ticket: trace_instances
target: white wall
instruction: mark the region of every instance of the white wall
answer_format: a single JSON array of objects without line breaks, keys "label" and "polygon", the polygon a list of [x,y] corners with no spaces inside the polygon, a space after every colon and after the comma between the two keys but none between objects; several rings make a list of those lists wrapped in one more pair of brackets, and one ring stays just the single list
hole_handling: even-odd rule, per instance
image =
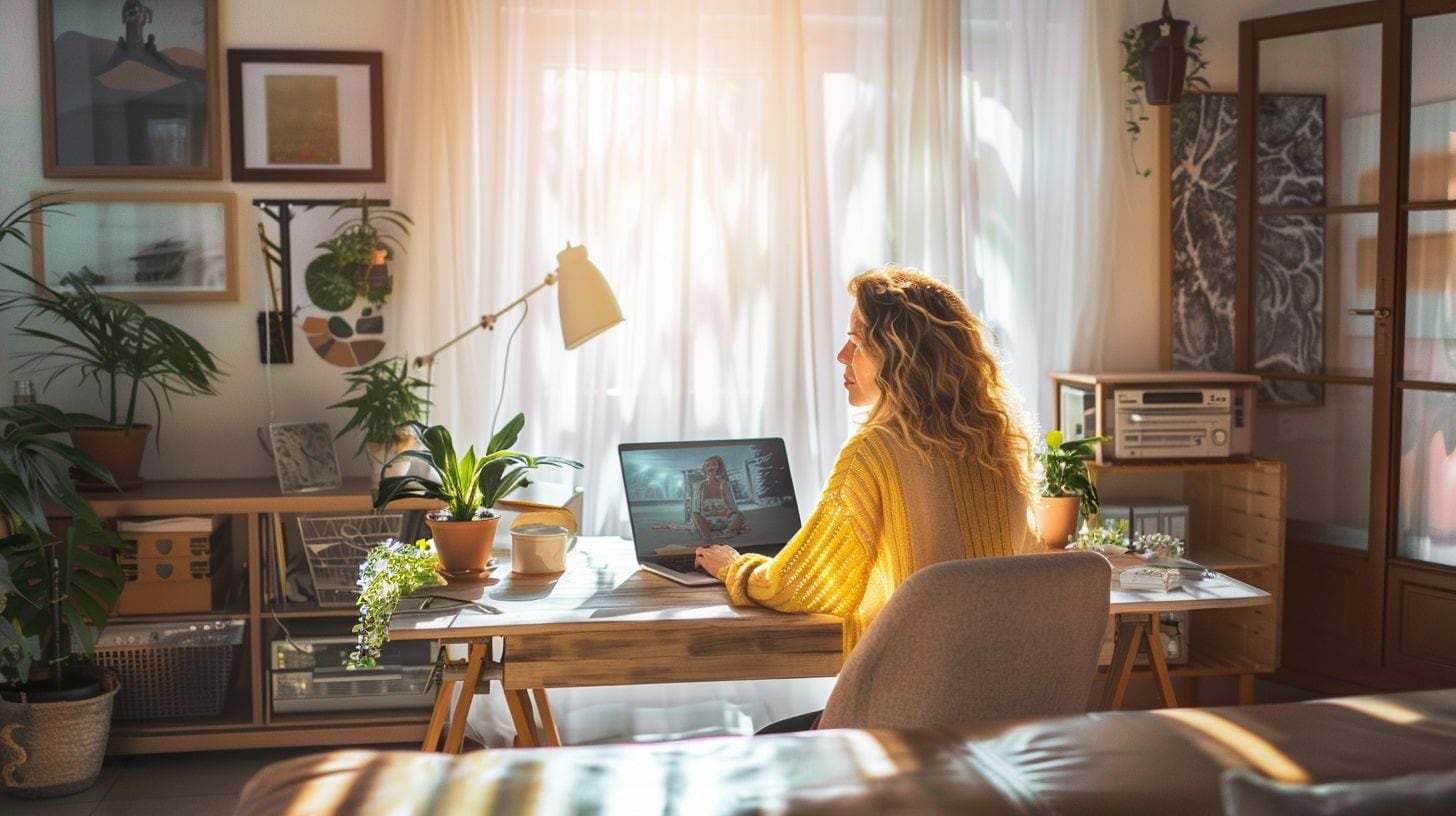
[{"label": "white wall", "polygon": [[[42,178],[37,9],[35,0],[0,0],[0,133],[0,211],[7,211],[35,190],[232,191],[238,198],[239,299],[233,303],[149,304],[147,310],[189,331],[222,359],[227,374],[218,397],[177,400],[162,426],[161,451],[149,447],[142,474],[147,478],[211,478],[272,475],[272,466],[255,438],[255,429],[271,420],[328,420],[337,428],[346,420],[342,411],[324,411],[343,391],[341,369],[321,361],[295,329],[295,364],[263,366],[259,361],[255,317],[264,308],[263,269],[255,227],[264,217],[249,204],[256,197],[346,198],[366,192],[363,185],[255,183],[233,184],[225,178],[217,181],[100,181]],[[404,0],[226,0],[220,3],[222,146],[225,166],[228,153],[225,58],[226,48],[292,48],[383,51],[387,147],[393,140],[404,18]],[[10,401],[15,353],[31,349],[10,334],[17,315],[0,315],[0,400]],[[41,399],[74,410],[102,413],[102,401],[91,391],[58,381]],[[368,471],[363,461],[352,457],[358,439],[344,438],[337,446],[345,473],[361,475]],[[28,270],[31,258],[20,242],[6,241],[2,260]],[[318,237],[295,236],[294,249],[306,261]],[[371,196],[390,196],[391,184],[371,184],[366,189]],[[399,351],[392,342],[385,355]]]}]

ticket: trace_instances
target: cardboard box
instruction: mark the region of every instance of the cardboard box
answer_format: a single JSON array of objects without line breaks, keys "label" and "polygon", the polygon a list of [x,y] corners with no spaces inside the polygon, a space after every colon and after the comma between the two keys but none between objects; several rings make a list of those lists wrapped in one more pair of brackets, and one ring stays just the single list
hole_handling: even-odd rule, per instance
[{"label": "cardboard box", "polygon": [[212,610],[212,582],[209,556],[180,555],[154,558],[139,558],[131,554],[122,554],[117,559],[127,579],[115,610],[119,615],[132,615],[208,611]]},{"label": "cardboard box", "polygon": [[118,533],[123,540],[133,544],[135,556],[142,558],[154,558],[184,555],[207,556],[210,552],[211,537],[217,525],[216,519],[208,517],[188,517],[139,520],[123,520],[118,525]]}]

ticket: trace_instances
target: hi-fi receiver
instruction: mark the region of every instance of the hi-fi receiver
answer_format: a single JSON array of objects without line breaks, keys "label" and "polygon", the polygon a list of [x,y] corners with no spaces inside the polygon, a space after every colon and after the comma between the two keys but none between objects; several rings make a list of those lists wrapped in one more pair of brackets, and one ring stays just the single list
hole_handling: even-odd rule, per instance
[{"label": "hi-fi receiver", "polygon": [[1256,376],[1224,372],[1164,371],[1156,372],[1114,373],[1057,372],[1051,375],[1057,386],[1057,426],[1067,440],[1101,435],[1112,436],[1112,443],[1099,446],[1099,461],[1232,458],[1252,455]]}]

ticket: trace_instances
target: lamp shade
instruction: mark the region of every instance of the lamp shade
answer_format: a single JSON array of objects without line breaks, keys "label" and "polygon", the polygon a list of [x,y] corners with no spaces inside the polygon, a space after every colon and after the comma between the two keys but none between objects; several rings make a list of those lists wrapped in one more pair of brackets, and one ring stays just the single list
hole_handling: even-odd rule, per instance
[{"label": "lamp shade", "polygon": [[589,261],[586,247],[577,245],[568,247],[558,254],[557,283],[560,321],[565,349],[572,350],[624,320],[615,296],[602,273]]}]

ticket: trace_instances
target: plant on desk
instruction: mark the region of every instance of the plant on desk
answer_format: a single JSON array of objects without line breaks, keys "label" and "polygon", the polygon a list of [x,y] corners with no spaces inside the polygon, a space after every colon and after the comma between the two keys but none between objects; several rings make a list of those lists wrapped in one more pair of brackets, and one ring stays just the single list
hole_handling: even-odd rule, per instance
[{"label": "plant on desk", "polygon": [[[431,385],[425,380],[410,376],[406,359],[397,357],[376,362],[344,374],[349,386],[344,395],[352,398],[336,403],[328,408],[350,408],[355,413],[337,434],[338,439],[353,429],[360,429],[362,437],[358,453],[367,455],[376,482],[387,476],[402,476],[408,471],[409,461],[395,459],[401,451],[415,447],[419,441],[409,426],[423,416],[430,402],[423,394]],[[390,469],[384,468],[388,462],[397,462]]]},{"label": "plant on desk", "polygon": [[511,449],[525,424],[524,414],[517,414],[491,438],[484,455],[477,455],[472,445],[462,454],[457,451],[448,428],[439,425],[427,427],[418,422],[410,423],[425,449],[404,451],[390,461],[415,460],[427,465],[430,475],[407,475],[384,478],[373,496],[376,511],[397,500],[413,498],[444,502],[446,509],[426,515],[441,566],[447,575],[466,576],[486,573],[500,516],[492,510],[497,502],[514,490],[527,484],[529,471],[544,465],[581,469],[582,463],[554,456],[534,456]]},{"label": "plant on desk", "polygon": [[[137,304],[100,294],[88,279],[74,274],[66,276],[58,289],[46,285],[7,263],[3,267],[24,281],[26,291],[9,291],[0,300],[0,311],[22,310],[16,333],[48,344],[48,350],[18,354],[19,370],[46,374],[46,384],[73,372],[83,384],[89,381],[105,396],[109,416],[92,427],[76,427],[70,430],[73,444],[103,464],[114,479],[104,483],[88,478],[85,470],[78,470],[85,488],[140,486],[139,468],[151,425],[138,423],[138,406],[143,392],[151,401],[160,425],[161,405],[175,396],[216,395],[215,385],[222,375],[215,358],[202,344],[182,329],[149,314]],[[54,204],[38,196],[10,213],[0,225],[0,241],[13,237],[27,244],[19,225],[31,223]]]},{"label": "plant on desk", "polygon": [[391,618],[401,598],[422,588],[440,583],[437,571],[437,554],[427,541],[420,539],[412,545],[397,541],[386,542],[370,551],[360,569],[359,585],[361,589],[357,604],[359,611],[358,621],[352,631],[359,637],[356,649],[350,654],[347,665],[351,669],[375,669],[383,647],[388,641]]},{"label": "plant on desk", "polygon": [[1082,520],[1097,513],[1099,509],[1098,495],[1086,463],[1095,456],[1095,445],[1110,440],[1104,436],[1065,441],[1060,431],[1054,430],[1047,433],[1036,454],[1041,477],[1041,487],[1036,504],[1036,519],[1041,542],[1049,549],[1061,549],[1075,536]]},{"label": "plant on desk", "polygon": [[[60,795],[86,789],[96,780],[107,743],[116,678],[85,663],[124,585],[123,573],[109,556],[124,545],[115,533],[105,529],[90,505],[77,494],[68,472],[74,467],[107,484],[112,477],[98,461],[54,438],[55,434],[101,422],[94,416],[65,413],[43,404],[0,406],[0,616],[0,728],[8,737],[0,745],[4,787],[13,794],[30,797]],[[63,532],[50,527],[46,504],[56,503],[70,515],[69,527]]]}]

